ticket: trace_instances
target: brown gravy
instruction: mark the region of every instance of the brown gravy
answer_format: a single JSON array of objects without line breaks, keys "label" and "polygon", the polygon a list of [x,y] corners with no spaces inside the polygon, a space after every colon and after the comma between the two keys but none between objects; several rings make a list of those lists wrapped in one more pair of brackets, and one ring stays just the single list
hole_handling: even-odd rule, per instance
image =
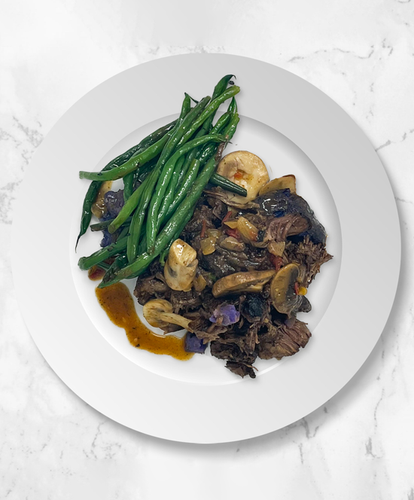
[{"label": "brown gravy", "polygon": [[180,360],[189,360],[194,354],[186,352],[184,348],[184,338],[179,338],[171,335],[165,336],[155,334],[140,321],[135,309],[134,301],[126,285],[122,283],[118,283],[101,289],[96,288],[96,295],[100,304],[105,311],[112,322],[119,327],[124,328],[130,343],[135,347],[149,351],[156,354],[166,354]]}]

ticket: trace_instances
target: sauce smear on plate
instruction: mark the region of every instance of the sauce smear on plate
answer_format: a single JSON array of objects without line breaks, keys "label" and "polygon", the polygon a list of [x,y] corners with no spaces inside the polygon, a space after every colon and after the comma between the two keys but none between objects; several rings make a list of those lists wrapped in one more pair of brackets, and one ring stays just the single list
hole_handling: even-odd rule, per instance
[{"label": "sauce smear on plate", "polygon": [[186,360],[191,358],[194,354],[185,351],[184,346],[185,338],[179,338],[171,335],[165,336],[155,334],[143,324],[137,315],[133,299],[126,285],[122,283],[117,283],[102,289],[96,288],[96,295],[100,304],[105,311],[112,322],[119,327],[124,328],[129,342],[135,347],[149,351],[156,354],[166,354],[180,360]]}]

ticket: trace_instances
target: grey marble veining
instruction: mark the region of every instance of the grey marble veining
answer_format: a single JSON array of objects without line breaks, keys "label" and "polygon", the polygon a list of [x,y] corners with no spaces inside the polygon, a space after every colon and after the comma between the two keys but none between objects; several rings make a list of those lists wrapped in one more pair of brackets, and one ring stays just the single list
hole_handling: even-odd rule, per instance
[{"label": "grey marble veining", "polygon": [[[143,2],[79,2],[75,0],[4,3],[0,24],[0,284],[0,498],[9,500],[34,499],[151,499],[175,498],[220,499],[393,500],[414,500],[414,373],[413,369],[414,335],[413,272],[414,228],[414,2],[410,0],[313,2],[232,1],[195,4],[184,0],[151,5]],[[85,93],[109,77],[136,64],[161,57],[192,52],[219,52],[253,57],[278,65],[304,78],[329,95],[354,119],[371,141],[381,159],[394,190],[401,222],[403,254],[402,272],[396,302],[380,341],[362,368],[340,393],[307,417],[279,431],[252,440],[224,445],[197,446],[161,441],[124,428],[89,407],[60,381],[35,347],[20,315],[12,280],[10,260],[10,240],[14,206],[24,174],[35,151],[60,116]],[[387,245],[386,227],[377,244]],[[204,16],[205,28],[201,28],[199,16]]]}]

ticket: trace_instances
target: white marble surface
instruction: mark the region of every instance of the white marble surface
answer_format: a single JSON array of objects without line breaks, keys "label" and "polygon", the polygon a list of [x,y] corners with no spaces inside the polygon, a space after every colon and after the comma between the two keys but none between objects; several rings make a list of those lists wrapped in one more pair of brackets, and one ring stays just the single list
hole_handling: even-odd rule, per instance
[{"label": "white marble surface", "polygon": [[[36,2],[4,0],[1,5],[0,32],[0,258],[0,498],[9,500],[68,499],[236,499],[377,500],[414,500],[414,316],[413,312],[414,188],[414,2],[410,0],[293,0],[289,2],[262,0],[192,2],[188,1],[156,2],[151,8],[146,1],[40,0]],[[13,212],[20,184],[34,152],[58,118],[79,98],[107,78],[131,66],[159,57],[190,52],[219,52],[253,57],[278,65],[310,81],[341,105],[364,131],[377,150],[393,187],[401,221],[403,255],[401,279],[395,305],[382,337],[364,366],[346,387],[322,408],[291,426],[258,439],[225,445],[193,446],[159,440],[126,429],[93,410],[62,384],[36,349],[20,315],[13,285],[10,261],[10,241]],[[378,237],[379,244],[387,244],[386,229]]]}]

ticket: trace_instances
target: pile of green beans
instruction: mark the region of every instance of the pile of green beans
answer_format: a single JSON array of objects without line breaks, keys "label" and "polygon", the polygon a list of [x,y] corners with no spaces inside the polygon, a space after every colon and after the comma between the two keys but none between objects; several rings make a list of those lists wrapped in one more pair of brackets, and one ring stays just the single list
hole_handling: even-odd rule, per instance
[{"label": "pile of green beans", "polygon": [[[146,270],[149,264],[157,258],[163,260],[173,241],[178,237],[193,214],[196,205],[204,189],[209,182],[243,196],[247,195],[246,190],[214,172],[221,157],[222,152],[235,133],[239,119],[235,97],[241,89],[231,81],[234,75],[226,75],[217,83],[212,94],[198,101],[185,94],[178,119],[156,130],[138,144],[110,162],[99,172],[79,172],[80,178],[90,180],[90,185],[84,200],[79,233],[76,245],[89,226],[92,231],[105,229],[117,235],[115,242],[85,257],[79,258],[78,265],[83,271],[97,265],[106,271],[99,288],[105,287],[124,279],[136,278]],[[103,221],[90,225],[93,205],[103,182],[122,179],[124,186],[124,204],[117,217],[109,221]],[[216,111],[226,100],[231,100],[226,110],[213,124]]]}]

